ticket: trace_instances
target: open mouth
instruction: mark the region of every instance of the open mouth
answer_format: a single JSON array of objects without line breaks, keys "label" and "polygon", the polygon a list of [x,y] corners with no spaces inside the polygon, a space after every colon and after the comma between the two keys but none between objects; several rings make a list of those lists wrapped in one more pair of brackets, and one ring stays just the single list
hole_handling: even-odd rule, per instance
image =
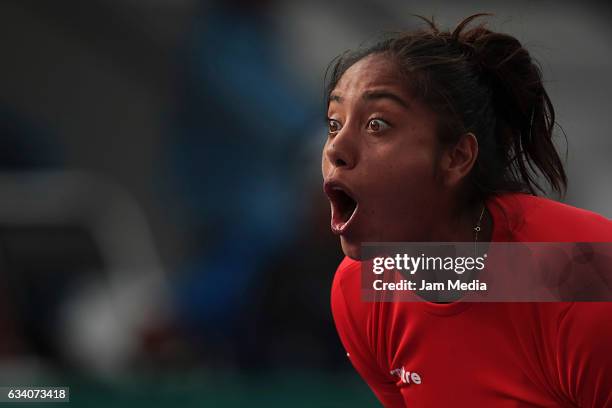
[{"label": "open mouth", "polygon": [[357,211],[358,203],[348,191],[343,187],[336,184],[330,183],[325,185],[325,191],[331,203],[331,230],[336,234],[341,234],[347,230]]}]

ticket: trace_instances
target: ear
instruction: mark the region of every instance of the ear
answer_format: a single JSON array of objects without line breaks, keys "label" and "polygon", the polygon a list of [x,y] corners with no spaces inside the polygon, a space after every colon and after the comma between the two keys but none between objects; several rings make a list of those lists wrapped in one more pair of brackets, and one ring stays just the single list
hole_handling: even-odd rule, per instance
[{"label": "ear", "polygon": [[440,173],[443,178],[444,184],[449,187],[455,187],[468,175],[475,163],[478,153],[478,143],[474,134],[470,133],[465,133],[460,138],[456,144],[443,152],[440,162]]}]

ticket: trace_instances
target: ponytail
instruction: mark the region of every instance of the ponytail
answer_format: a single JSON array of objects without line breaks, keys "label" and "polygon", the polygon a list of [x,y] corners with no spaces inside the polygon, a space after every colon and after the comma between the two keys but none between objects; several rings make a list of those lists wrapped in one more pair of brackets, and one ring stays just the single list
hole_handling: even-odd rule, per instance
[{"label": "ponytail", "polygon": [[497,121],[495,133],[509,155],[506,159],[509,169],[531,193],[535,194],[536,190],[545,191],[535,177],[538,169],[548,182],[552,189],[560,193],[565,191],[567,180],[563,165],[552,141],[553,130],[555,115],[553,106],[542,82],[542,73],[527,51],[516,38],[506,34],[492,32],[481,25],[463,33],[464,28],[474,19],[483,15],[477,14],[467,18],[460,23],[451,35],[455,41],[465,44],[470,50],[466,57],[471,58],[492,91],[492,101]]}]

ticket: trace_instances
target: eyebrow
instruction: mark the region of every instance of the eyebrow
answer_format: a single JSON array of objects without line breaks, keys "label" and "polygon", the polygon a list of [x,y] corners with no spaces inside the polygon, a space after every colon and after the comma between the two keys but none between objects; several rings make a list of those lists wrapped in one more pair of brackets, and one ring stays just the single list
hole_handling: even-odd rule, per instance
[{"label": "eyebrow", "polygon": [[335,94],[331,94],[329,98],[329,102],[336,101],[334,102],[342,103],[343,99],[341,96]]},{"label": "eyebrow", "polygon": [[366,91],[363,95],[363,99],[369,101],[371,100],[388,99],[393,101],[405,108],[409,110],[409,104],[402,99],[402,98],[395,94],[391,92],[387,91]]},{"label": "eyebrow", "polygon": [[[407,109],[410,109],[410,105],[400,97],[392,92],[386,91],[367,91],[362,95],[362,99],[369,101],[375,100],[386,99],[393,101],[398,104]],[[329,102],[336,101],[334,102],[342,103],[344,98],[336,94],[332,94],[329,98]]]}]

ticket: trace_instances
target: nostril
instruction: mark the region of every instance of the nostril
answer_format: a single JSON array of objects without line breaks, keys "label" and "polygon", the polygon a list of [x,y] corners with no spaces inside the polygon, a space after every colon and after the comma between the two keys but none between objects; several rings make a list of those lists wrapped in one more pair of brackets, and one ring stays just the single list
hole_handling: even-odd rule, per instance
[{"label": "nostril", "polygon": [[339,158],[338,157],[335,161],[334,165],[338,167],[345,166],[346,166],[346,162],[343,160]]}]

